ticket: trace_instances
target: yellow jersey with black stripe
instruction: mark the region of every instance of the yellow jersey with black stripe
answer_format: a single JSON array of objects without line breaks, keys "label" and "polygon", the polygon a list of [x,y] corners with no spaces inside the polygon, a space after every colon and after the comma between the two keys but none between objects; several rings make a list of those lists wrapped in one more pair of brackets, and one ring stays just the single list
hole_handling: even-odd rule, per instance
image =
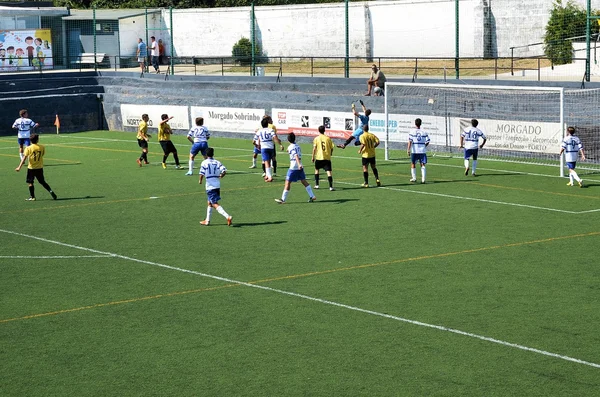
[{"label": "yellow jersey with black stripe", "polygon": [[362,154],[362,158],[370,158],[375,157],[375,149],[380,143],[379,139],[373,134],[369,132],[364,132],[360,137],[360,142],[364,147]]},{"label": "yellow jersey with black stripe", "polygon": [[24,156],[28,156],[28,169],[39,169],[43,168],[43,157],[45,153],[45,147],[42,145],[36,144],[32,144],[24,149]]},{"label": "yellow jersey with black stripe", "polygon": [[146,121],[142,120],[139,124],[138,128],[137,139],[142,140],[142,139],[146,139],[147,135],[148,125]]},{"label": "yellow jersey with black stripe", "polygon": [[321,134],[313,139],[313,147],[316,147],[315,154],[315,160],[331,160],[332,152],[333,152],[334,144],[331,138],[323,134]]},{"label": "yellow jersey with black stripe", "polygon": [[161,124],[159,124],[158,131],[158,137],[159,141],[167,141],[171,140],[170,135],[171,137],[172,132],[171,128],[167,122]]}]

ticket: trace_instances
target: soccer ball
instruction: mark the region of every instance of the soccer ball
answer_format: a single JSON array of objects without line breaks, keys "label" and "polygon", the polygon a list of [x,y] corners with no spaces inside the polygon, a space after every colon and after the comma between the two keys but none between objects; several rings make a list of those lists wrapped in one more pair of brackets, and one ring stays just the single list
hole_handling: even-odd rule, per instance
[{"label": "soccer ball", "polygon": [[375,87],[374,89],[374,93],[378,95],[381,93],[382,89],[379,87]]}]

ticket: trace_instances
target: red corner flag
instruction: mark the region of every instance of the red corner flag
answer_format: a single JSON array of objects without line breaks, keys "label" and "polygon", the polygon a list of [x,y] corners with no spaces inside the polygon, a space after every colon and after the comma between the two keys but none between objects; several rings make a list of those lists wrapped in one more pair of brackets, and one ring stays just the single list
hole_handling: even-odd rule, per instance
[{"label": "red corner flag", "polygon": [[60,125],[60,121],[58,116],[57,114],[55,120],[54,124],[56,127],[56,131],[58,135],[59,133]]}]

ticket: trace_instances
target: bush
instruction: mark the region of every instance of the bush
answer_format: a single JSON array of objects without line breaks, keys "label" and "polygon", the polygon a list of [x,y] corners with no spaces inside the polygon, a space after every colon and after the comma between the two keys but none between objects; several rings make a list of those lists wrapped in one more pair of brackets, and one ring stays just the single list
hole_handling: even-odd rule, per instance
[{"label": "bush", "polygon": [[575,4],[570,0],[563,7],[562,0],[556,0],[553,7],[546,29],[544,40],[545,45],[544,50],[546,55],[553,63],[558,65],[571,63],[573,60],[573,47],[572,42],[574,37],[586,35],[586,21],[587,17],[586,10],[582,9],[579,5]]},{"label": "bush", "polygon": [[[252,62],[252,43],[248,38],[242,37],[233,47],[232,51],[232,55],[236,62],[242,65],[250,65]],[[262,49],[260,44],[256,43],[254,52],[255,58],[255,62],[261,62],[265,59],[261,56],[262,54]]]}]

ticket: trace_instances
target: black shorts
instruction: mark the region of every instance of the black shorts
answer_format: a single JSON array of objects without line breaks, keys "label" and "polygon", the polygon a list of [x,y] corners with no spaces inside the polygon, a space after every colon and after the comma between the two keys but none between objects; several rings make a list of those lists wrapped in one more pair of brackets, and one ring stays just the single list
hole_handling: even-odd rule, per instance
[{"label": "black shorts", "polygon": [[365,158],[363,156],[362,161],[362,165],[365,166],[369,165],[370,164],[373,166],[377,165],[376,164],[376,159],[375,157]]},{"label": "black shorts", "polygon": [[316,170],[323,169],[330,172],[332,171],[331,161],[329,160],[315,160],[315,168]]},{"label": "black shorts", "polygon": [[160,141],[160,144],[162,148],[165,155],[167,155],[171,153],[177,152],[177,151],[173,143],[169,140],[170,141]]},{"label": "black shorts", "polygon": [[45,182],[44,174],[43,172],[43,168],[35,169],[30,169],[28,168],[27,170],[26,183],[30,184],[34,183],[34,179],[36,179],[42,184],[46,183]]},{"label": "black shorts", "polygon": [[147,149],[148,147],[148,142],[146,140],[142,139],[137,139],[139,147],[143,149]]}]

